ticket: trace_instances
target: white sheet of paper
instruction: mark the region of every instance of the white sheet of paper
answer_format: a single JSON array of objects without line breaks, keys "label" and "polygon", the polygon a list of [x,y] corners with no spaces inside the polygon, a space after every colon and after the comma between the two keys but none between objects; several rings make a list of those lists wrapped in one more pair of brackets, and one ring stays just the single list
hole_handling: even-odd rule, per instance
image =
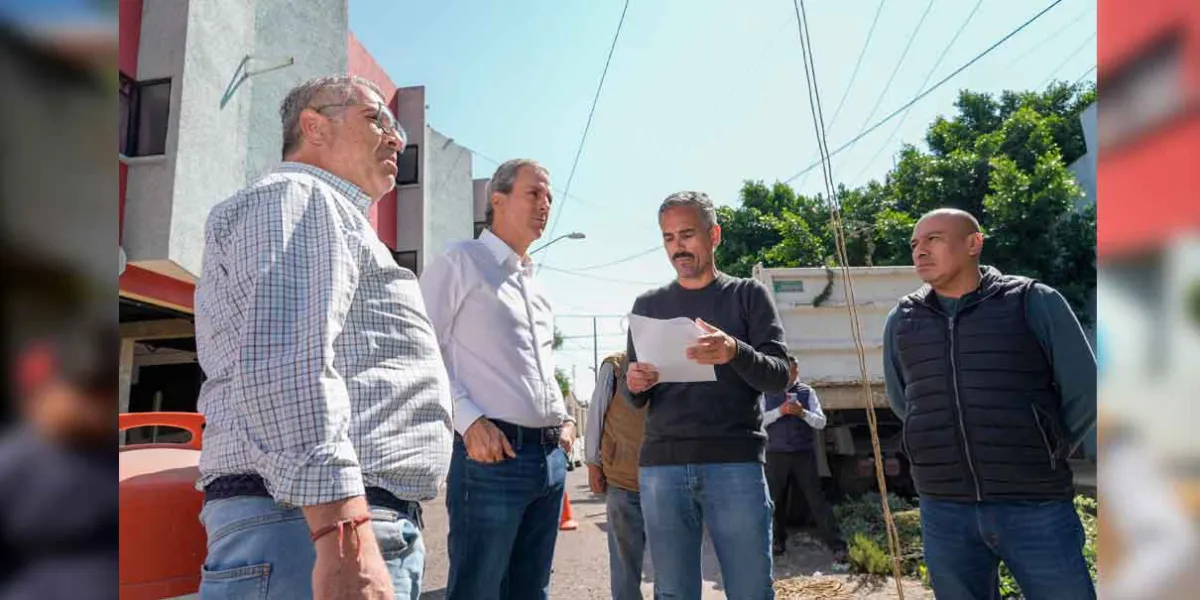
[{"label": "white sheet of paper", "polygon": [[630,314],[628,318],[638,362],[648,363],[655,366],[659,374],[659,383],[675,383],[716,381],[715,368],[710,365],[701,365],[687,358],[685,349],[694,344],[703,332],[693,320],[683,317],[665,320]]}]

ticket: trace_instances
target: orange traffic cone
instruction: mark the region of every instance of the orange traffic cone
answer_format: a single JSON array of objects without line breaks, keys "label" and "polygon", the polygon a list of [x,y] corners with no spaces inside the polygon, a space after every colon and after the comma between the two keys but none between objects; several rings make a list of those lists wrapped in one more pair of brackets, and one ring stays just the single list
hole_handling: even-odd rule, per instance
[{"label": "orange traffic cone", "polygon": [[579,526],[577,521],[573,519],[573,518],[569,497],[564,491],[563,504],[560,521],[560,531],[570,531],[578,529]]}]

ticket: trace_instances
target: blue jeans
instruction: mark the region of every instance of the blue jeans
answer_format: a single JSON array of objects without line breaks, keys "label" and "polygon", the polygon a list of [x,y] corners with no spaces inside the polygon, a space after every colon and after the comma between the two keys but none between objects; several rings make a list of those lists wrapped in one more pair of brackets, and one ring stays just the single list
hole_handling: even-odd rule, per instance
[{"label": "blue jeans", "polygon": [[727,597],[732,600],[761,600],[773,598],[773,562],[771,552],[771,522],[773,507],[768,491],[763,465],[756,463],[733,463],[729,464],[703,464],[639,467],[640,494],[655,577],[655,599],[699,599],[701,594],[701,545],[706,525],[717,556]]},{"label": "blue jeans", "polygon": [[642,600],[641,588],[642,570],[645,555],[646,535],[640,496],[638,492],[621,489],[610,484],[606,492],[607,518],[608,528],[607,535],[610,564],[610,587],[613,600]]},{"label": "blue jeans", "polygon": [[462,439],[456,437],[448,480],[446,500],[449,517],[448,549],[449,553],[448,600],[548,599],[550,576],[563,502],[567,457],[559,445],[535,440],[509,440],[517,457],[490,464],[479,463],[468,458]]},{"label": "blue jeans", "polygon": [[920,509],[925,557],[934,590],[939,600],[999,600],[998,573],[999,563],[1002,559],[1014,576],[1024,596],[1030,600],[1093,600],[1096,595],[1082,552],[1086,534],[1071,501],[962,503],[921,498]]},{"label": "blue jeans", "polygon": [[[300,509],[283,507],[268,497],[245,496],[212,501],[204,505],[200,517],[207,533],[207,556],[203,566],[200,599],[297,600],[312,598],[312,573],[316,556],[309,528]],[[372,528],[392,577],[397,599],[418,600],[426,555],[421,533],[413,517],[390,508],[371,506]]]}]

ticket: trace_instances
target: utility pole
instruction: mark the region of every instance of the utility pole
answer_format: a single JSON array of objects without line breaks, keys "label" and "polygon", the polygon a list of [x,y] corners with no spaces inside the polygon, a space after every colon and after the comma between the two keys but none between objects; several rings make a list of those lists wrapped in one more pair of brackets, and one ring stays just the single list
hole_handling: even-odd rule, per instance
[{"label": "utility pole", "polygon": [[597,317],[593,316],[592,318],[593,330],[593,352],[594,356],[593,367],[594,377],[598,377],[598,332]]}]

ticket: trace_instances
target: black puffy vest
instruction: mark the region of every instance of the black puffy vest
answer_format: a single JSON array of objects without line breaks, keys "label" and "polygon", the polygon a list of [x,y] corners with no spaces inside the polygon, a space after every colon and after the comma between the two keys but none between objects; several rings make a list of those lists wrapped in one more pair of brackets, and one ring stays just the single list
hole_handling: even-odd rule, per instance
[{"label": "black puffy vest", "polygon": [[905,386],[907,409],[903,432],[903,443],[917,489],[922,496],[963,501],[1051,500],[1073,497],[1073,477],[1066,460],[1068,446],[1051,364],[1026,321],[1025,296],[1034,282],[1024,277],[1007,276],[987,267],[977,290],[963,298],[955,318],[945,314],[928,285],[899,301],[895,338]]}]

